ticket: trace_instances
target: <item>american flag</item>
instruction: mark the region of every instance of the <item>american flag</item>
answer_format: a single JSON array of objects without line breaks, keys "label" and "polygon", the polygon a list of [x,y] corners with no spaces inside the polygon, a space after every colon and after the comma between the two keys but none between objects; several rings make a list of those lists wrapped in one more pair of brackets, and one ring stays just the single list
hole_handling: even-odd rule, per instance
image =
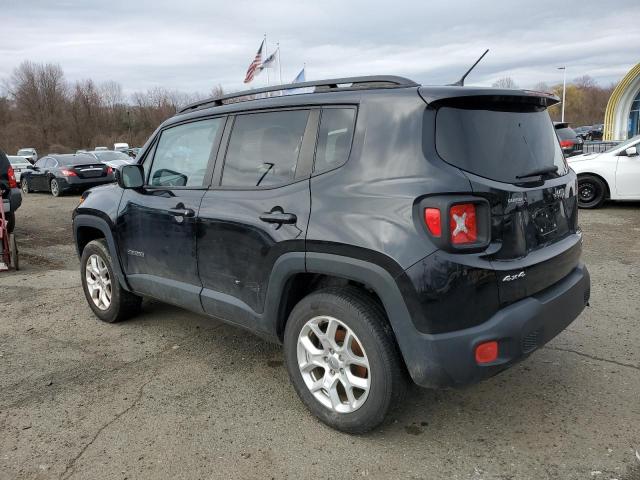
[{"label": "american flag", "polygon": [[243,83],[250,83],[253,79],[257,72],[259,72],[259,68],[262,63],[262,52],[264,44],[264,40],[263,40],[253,60],[249,66]]}]

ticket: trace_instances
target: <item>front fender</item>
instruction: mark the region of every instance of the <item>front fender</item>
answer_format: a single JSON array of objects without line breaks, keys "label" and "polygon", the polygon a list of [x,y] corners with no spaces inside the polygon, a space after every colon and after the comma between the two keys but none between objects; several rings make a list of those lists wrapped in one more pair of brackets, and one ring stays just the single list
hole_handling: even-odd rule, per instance
[{"label": "front fender", "polygon": [[82,254],[78,240],[78,232],[80,228],[87,227],[99,230],[102,234],[106,241],[109,252],[113,261],[113,268],[122,287],[128,291],[132,291],[127,281],[121,264],[115,239],[107,221],[99,217],[83,214],[76,214],[73,219],[73,231],[77,254],[80,258]]}]

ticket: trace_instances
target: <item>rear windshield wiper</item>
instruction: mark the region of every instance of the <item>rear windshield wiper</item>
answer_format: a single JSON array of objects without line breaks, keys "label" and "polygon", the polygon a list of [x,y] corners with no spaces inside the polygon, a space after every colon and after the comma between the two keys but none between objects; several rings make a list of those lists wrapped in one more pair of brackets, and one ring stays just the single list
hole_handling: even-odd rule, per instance
[{"label": "rear windshield wiper", "polygon": [[527,178],[537,176],[544,176],[544,175],[557,172],[558,168],[558,166],[553,165],[555,166],[544,167],[537,169],[522,175],[517,175],[516,178],[517,179]]}]

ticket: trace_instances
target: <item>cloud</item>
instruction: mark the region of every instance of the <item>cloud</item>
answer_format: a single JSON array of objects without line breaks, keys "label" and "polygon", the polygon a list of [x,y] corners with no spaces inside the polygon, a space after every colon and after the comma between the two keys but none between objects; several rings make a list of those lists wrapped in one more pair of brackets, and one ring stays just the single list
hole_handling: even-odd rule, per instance
[{"label": "cloud", "polygon": [[[370,74],[401,74],[427,85],[454,82],[487,47],[492,50],[467,80],[471,84],[488,85],[502,76],[511,76],[520,86],[530,87],[541,81],[553,84],[562,78],[557,66],[566,65],[569,79],[588,74],[603,84],[616,81],[638,60],[640,4],[636,0],[620,1],[604,9],[601,1],[564,2],[541,0],[536,2],[418,1],[376,2],[326,0],[322,2],[284,1],[268,3],[244,0],[231,2],[184,0],[180,2],[155,0],[131,1],[68,0],[64,2],[0,0],[4,20],[0,33],[0,78],[6,78],[22,60],[60,63],[70,81],[91,77],[97,81],[116,80],[128,92],[159,86],[190,92],[207,92],[220,83],[226,90],[243,89],[242,78],[265,32],[270,52],[280,41],[283,81],[290,81],[305,63],[308,79]],[[267,83],[264,72],[253,84],[260,87]]]}]

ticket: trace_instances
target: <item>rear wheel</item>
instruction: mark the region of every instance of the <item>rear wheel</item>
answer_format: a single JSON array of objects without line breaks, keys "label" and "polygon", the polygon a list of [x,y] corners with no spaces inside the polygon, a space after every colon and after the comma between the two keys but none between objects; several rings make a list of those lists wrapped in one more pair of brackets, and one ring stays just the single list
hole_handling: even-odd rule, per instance
[{"label": "rear wheel", "polygon": [[104,239],[90,241],[83,250],[81,260],[81,280],[86,299],[90,307],[96,316],[103,321],[111,323],[126,319],[138,313],[140,309],[142,298],[125,290],[121,287],[113,269],[113,262]]},{"label": "rear wheel", "polygon": [[606,183],[598,177],[591,175],[586,175],[578,177],[578,207],[590,209],[600,207],[606,198]]},{"label": "rear wheel", "polygon": [[299,302],[293,310],[286,325],[284,343],[286,363],[290,378],[297,393],[311,412],[329,426],[350,433],[365,433],[382,423],[387,413],[401,401],[406,390],[406,374],[392,332],[381,307],[366,292],[356,288],[337,287],[318,291],[309,295]]},{"label": "rear wheel", "polygon": [[51,180],[50,185],[50,190],[51,194],[55,197],[60,197],[61,193],[60,187],[58,182],[55,178]]},{"label": "rear wheel", "polygon": [[7,222],[7,228],[9,233],[13,233],[15,226],[15,213],[13,211],[5,213],[5,218]]},{"label": "rear wheel", "polygon": [[9,237],[10,261],[10,267],[16,270],[19,270],[19,254],[17,245],[15,235],[11,234]]}]

